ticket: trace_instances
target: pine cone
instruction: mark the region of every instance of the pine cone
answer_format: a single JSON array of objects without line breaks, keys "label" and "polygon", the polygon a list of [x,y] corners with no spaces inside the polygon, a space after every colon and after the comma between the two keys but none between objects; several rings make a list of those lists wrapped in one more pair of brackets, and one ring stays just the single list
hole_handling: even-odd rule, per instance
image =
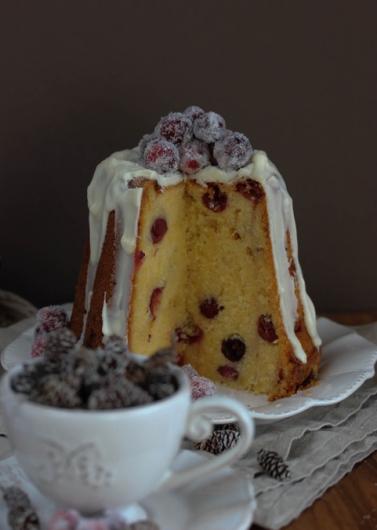
[{"label": "pine cone", "polygon": [[263,449],[259,449],[257,456],[257,460],[262,470],[273,478],[279,480],[284,480],[290,478],[290,472],[288,466],[280,455],[276,452]]},{"label": "pine cone", "polygon": [[195,445],[196,448],[216,455],[222,452],[235,446],[239,438],[240,434],[239,429],[229,428],[224,428],[222,429],[214,430],[210,438]]}]

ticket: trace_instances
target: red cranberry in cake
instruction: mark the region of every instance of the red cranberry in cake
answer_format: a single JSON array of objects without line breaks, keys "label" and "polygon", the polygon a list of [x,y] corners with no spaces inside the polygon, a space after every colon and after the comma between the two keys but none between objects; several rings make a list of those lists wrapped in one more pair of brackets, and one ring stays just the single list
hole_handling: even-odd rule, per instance
[{"label": "red cranberry in cake", "polygon": [[149,307],[152,318],[152,320],[156,318],[159,305],[160,305],[163,291],[164,287],[156,287],[152,292],[150,299]]},{"label": "red cranberry in cake", "polygon": [[207,144],[204,143],[198,140],[193,140],[192,142],[186,143],[181,146],[180,151],[180,162],[179,169],[184,173],[189,174],[193,174],[205,167],[209,165],[209,150]]},{"label": "red cranberry in cake", "polygon": [[166,233],[168,228],[167,221],[163,218],[157,218],[153,223],[151,229],[151,234],[152,242],[155,244],[159,243],[163,238]]},{"label": "red cranberry in cake", "polygon": [[204,300],[200,303],[199,308],[202,315],[209,319],[212,319],[216,317],[220,311],[224,309],[224,307],[219,305],[216,299],[212,297]]},{"label": "red cranberry in cake", "polygon": [[190,118],[193,121],[201,115],[205,113],[205,112],[202,108],[198,106],[193,105],[188,107],[184,110],[184,114]]},{"label": "red cranberry in cake", "polygon": [[272,343],[276,343],[278,339],[272,319],[271,315],[267,314],[259,316],[258,323],[258,332],[261,338],[268,342]]},{"label": "red cranberry in cake", "polygon": [[144,259],[145,255],[145,254],[143,251],[139,250],[138,249],[135,253],[134,257],[135,267],[137,267],[141,265]]},{"label": "red cranberry in cake", "polygon": [[227,359],[233,362],[237,362],[242,359],[246,351],[246,347],[245,343],[241,337],[237,335],[233,335],[227,339],[223,339],[221,348],[222,352]]},{"label": "red cranberry in cake", "polygon": [[299,320],[296,320],[294,330],[296,333],[300,332],[302,329],[302,324],[301,319],[297,319]]},{"label": "red cranberry in cake", "polygon": [[156,134],[174,144],[180,144],[184,141],[190,140],[192,133],[192,121],[186,114],[175,112],[176,113],[171,113],[166,116],[162,117],[155,130]]},{"label": "red cranberry in cake", "polygon": [[224,132],[225,128],[225,121],[223,117],[218,114],[214,112],[206,112],[208,113],[201,114],[194,122],[193,128],[194,134],[197,139],[202,140],[207,143],[211,143],[215,142],[221,138]]},{"label": "red cranberry in cake", "polygon": [[262,186],[256,181],[252,179],[247,179],[237,183],[236,186],[236,191],[242,194],[246,199],[250,200],[256,204],[263,198],[265,194]]},{"label": "red cranberry in cake", "polygon": [[171,171],[175,171],[178,169],[179,155],[177,147],[172,143],[163,139],[156,139],[158,140],[153,140],[146,145],[144,152],[144,166],[160,173],[165,173]]},{"label": "red cranberry in cake", "polygon": [[203,194],[202,200],[204,205],[209,209],[215,212],[220,212],[226,209],[227,203],[227,194],[221,191],[219,187],[215,184],[210,183],[208,186],[208,191]]},{"label": "red cranberry in cake", "polygon": [[243,133],[227,131],[220,139],[216,141],[213,152],[216,160],[220,168],[226,170],[238,170],[249,162],[253,152],[253,150],[249,140]]},{"label": "red cranberry in cake", "polygon": [[237,380],[239,376],[239,373],[237,369],[232,366],[228,365],[222,365],[217,368],[218,373],[223,377],[226,379],[233,380]]},{"label": "red cranberry in cake", "polygon": [[193,344],[198,342],[202,339],[203,335],[203,331],[200,327],[193,323],[187,323],[180,327],[175,328],[175,335],[177,342],[188,344]]}]

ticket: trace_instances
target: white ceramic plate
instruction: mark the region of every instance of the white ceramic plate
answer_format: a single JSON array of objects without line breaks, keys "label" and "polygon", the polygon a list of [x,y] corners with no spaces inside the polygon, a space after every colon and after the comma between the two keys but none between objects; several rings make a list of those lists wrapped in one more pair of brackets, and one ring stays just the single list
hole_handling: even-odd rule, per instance
[{"label": "white ceramic plate", "polygon": [[[221,385],[216,386],[219,393],[233,397],[245,404],[255,419],[262,421],[274,421],[286,418],[300,413],[312,407],[330,405],[341,401],[352,394],[356,390],[368,379],[374,375],[374,366],[377,359],[377,346],[357,334],[353,329],[342,326],[324,318],[320,318],[317,323],[319,333],[323,341],[319,380],[317,384],[310,388],[299,392],[293,396],[269,402],[265,396],[253,394],[248,392],[231,390]],[[23,333],[2,352],[1,359],[2,366],[7,370],[18,364],[30,359],[30,353],[34,330],[30,328]],[[220,411],[211,417],[215,423],[223,423],[235,421],[232,417],[225,415]]]},{"label": "white ceramic plate", "polygon": [[[247,530],[251,526],[256,505],[253,486],[250,480],[240,471],[228,467],[211,475],[207,478],[169,493],[156,491],[139,505],[135,505],[123,511],[130,523],[140,518],[149,518],[156,522],[161,530]],[[37,492],[20,469],[14,456],[0,462],[0,485],[8,485],[16,483],[28,493],[44,525],[41,529],[46,530],[46,523],[54,511],[52,504]],[[201,453],[184,450],[180,452],[173,468],[183,469],[196,463],[203,462],[210,457]],[[0,529],[8,530],[4,503],[0,498]]]}]

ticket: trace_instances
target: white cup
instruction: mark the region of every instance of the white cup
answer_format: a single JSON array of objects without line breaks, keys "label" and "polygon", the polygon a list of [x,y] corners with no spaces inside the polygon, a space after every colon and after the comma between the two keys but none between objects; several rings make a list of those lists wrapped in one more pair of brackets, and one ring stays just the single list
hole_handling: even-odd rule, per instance
[{"label": "white cup", "polygon": [[[11,389],[10,380],[21,368],[16,368],[4,376],[1,387],[2,408],[9,437],[19,463],[36,487],[59,505],[77,509],[84,514],[91,514],[101,510],[123,506],[139,501],[158,488],[172,489],[202,477],[236,461],[248,450],[254,435],[254,424],[247,409],[235,400],[221,396],[206,397],[192,403],[189,379],[179,367],[173,367],[179,386],[177,392],[163,400],[139,407],[109,411],[92,411],[59,409],[30,402],[24,395],[16,393]],[[206,414],[220,409],[229,412],[236,418],[240,428],[240,435],[236,446],[209,460],[182,471],[171,471],[172,464],[179,451],[183,437],[187,436],[196,442],[205,439],[212,433],[213,424]]]}]

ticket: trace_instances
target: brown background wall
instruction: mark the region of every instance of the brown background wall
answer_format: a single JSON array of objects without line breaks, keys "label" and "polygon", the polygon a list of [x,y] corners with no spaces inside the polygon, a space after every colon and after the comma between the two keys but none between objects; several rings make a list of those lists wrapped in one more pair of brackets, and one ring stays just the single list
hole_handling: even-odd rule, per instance
[{"label": "brown background wall", "polygon": [[56,303],[71,300],[85,233],[87,216],[85,191],[96,164],[111,152],[136,144],[142,133],[150,130],[161,114],[195,103],[223,114],[231,127],[249,135],[254,146],[265,149],[281,169],[293,197],[299,233],[301,259],[309,289],[320,310],[345,310],[377,307],[377,226],[376,215],[377,179],[375,158],[377,139],[376,111],[377,7],[375,0],[354,2],[285,0],[231,1],[75,1],[2,1],[0,28],[0,253],[3,262],[0,274],[0,287],[19,292],[37,304]]}]

